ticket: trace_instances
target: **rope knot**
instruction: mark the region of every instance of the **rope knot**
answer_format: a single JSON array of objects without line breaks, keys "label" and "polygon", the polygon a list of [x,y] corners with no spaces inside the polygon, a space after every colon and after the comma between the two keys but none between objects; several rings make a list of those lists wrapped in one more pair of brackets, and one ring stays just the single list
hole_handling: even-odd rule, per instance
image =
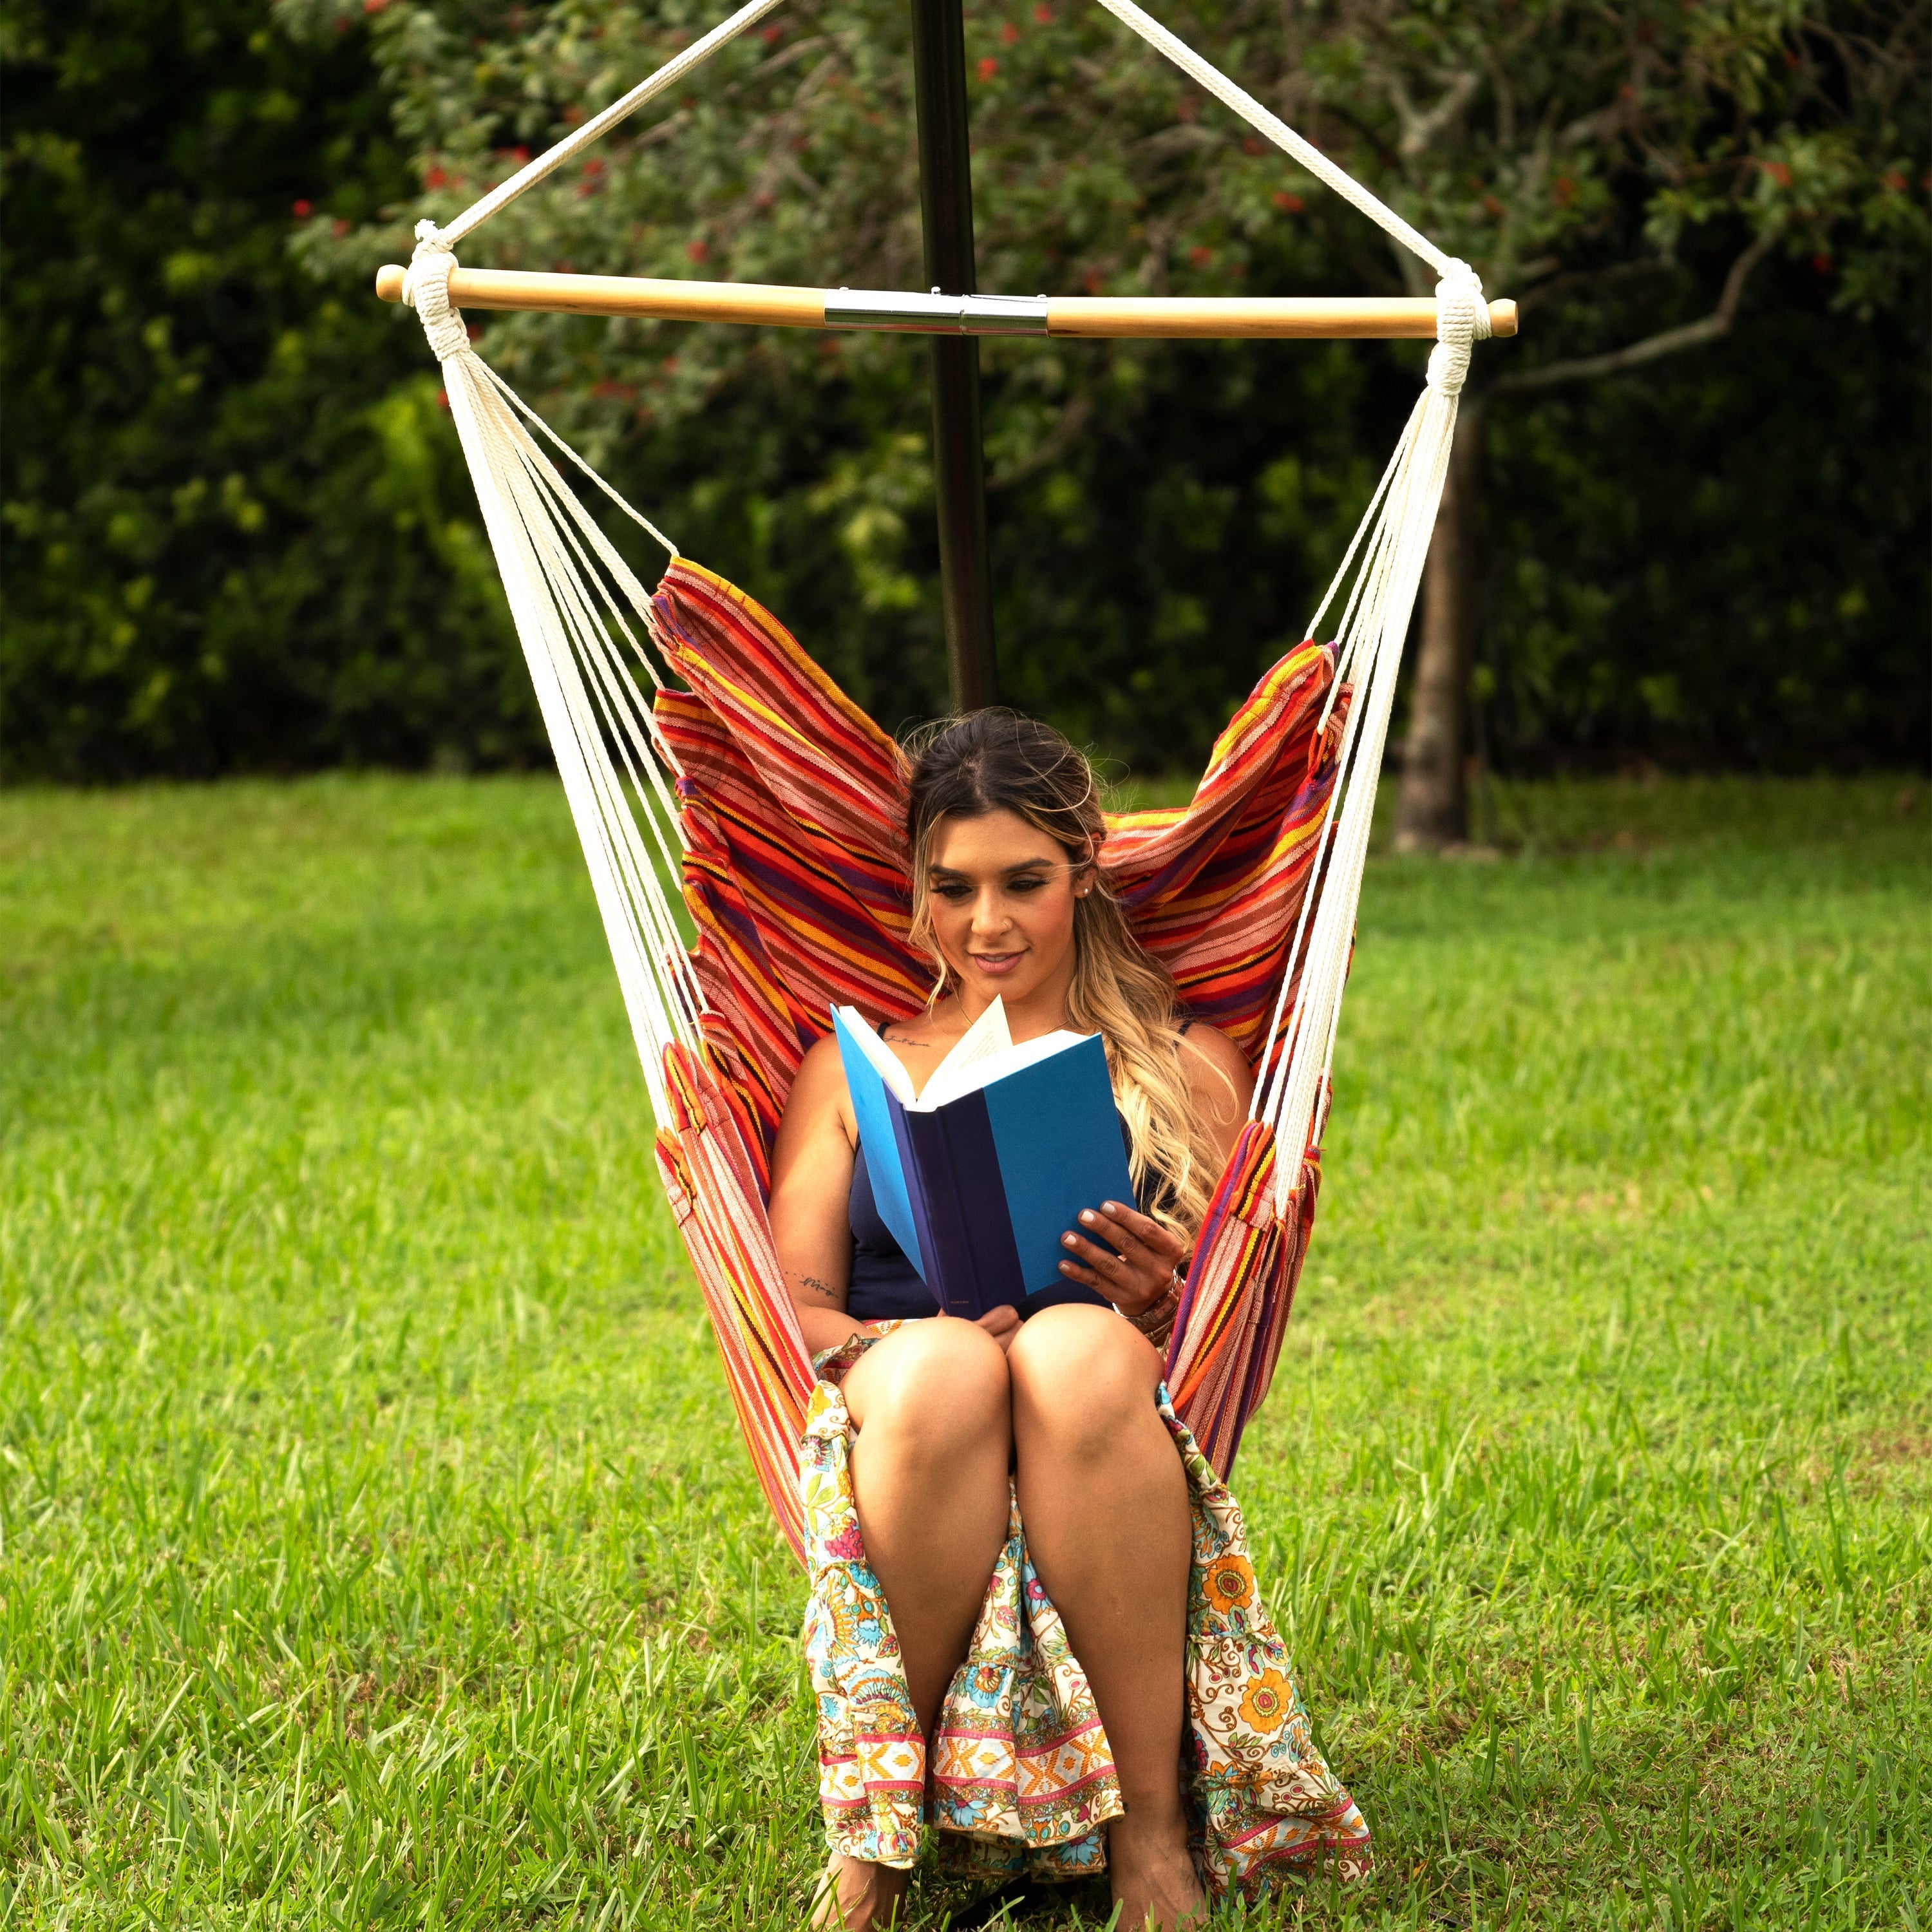
[{"label": "rope knot", "polygon": [[1435,291],[1438,307],[1438,341],[1428,364],[1428,386],[1448,397],[1458,395],[1466,383],[1473,341],[1488,339],[1491,332],[1488,308],[1480,278],[1466,262],[1452,259]]},{"label": "rope knot", "polygon": [[457,264],[450,243],[444,238],[433,222],[424,219],[416,224],[417,243],[404,283],[402,299],[416,308],[430,347],[440,362],[446,362],[470,350],[468,332],[460,312],[451,305],[448,286],[449,274]]}]

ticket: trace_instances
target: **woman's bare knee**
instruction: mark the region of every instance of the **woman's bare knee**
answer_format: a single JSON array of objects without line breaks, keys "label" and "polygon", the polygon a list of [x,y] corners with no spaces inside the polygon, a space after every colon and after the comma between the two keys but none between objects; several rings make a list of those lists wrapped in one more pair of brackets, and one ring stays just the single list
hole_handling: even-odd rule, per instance
[{"label": "woman's bare knee", "polygon": [[1084,1304],[1063,1304],[1042,1311],[1022,1325],[1007,1352],[1008,1367],[1015,1389],[1042,1390],[1091,1378],[1126,1384],[1150,1396],[1160,1376],[1160,1358],[1144,1336],[1112,1311]]},{"label": "woman's bare knee", "polygon": [[1007,1357],[1016,1432],[1052,1443],[1063,1454],[1102,1454],[1121,1428],[1153,1415],[1153,1400],[1162,1370],[1160,1356],[1138,1331],[1112,1312],[1082,1305],[1064,1305],[1043,1311],[1025,1324],[1011,1345]]},{"label": "woman's bare knee", "polygon": [[1006,1356],[998,1343],[975,1324],[941,1316],[910,1323],[869,1351],[846,1376],[848,1410],[862,1435],[891,1437],[901,1453],[937,1456],[955,1454],[994,1437],[1004,1446],[1010,1431],[1010,1398]]}]

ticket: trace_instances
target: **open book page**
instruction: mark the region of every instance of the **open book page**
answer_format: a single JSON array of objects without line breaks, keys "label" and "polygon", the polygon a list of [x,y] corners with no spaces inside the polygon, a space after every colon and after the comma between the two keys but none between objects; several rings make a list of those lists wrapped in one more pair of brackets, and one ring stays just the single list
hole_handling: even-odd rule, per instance
[{"label": "open book page", "polygon": [[1012,1042],[1002,1001],[996,998],[987,1010],[950,1052],[922,1088],[915,1110],[930,1112],[1022,1070],[1036,1065],[1080,1042],[1085,1036],[1062,1029],[1016,1045]]},{"label": "open book page", "polygon": [[911,1075],[874,1029],[851,1006],[838,1008],[848,1037],[879,1074],[887,1088],[910,1112],[929,1112],[1076,1045],[1084,1036],[1063,1029],[1015,1046],[1001,1000],[997,998],[928,1077],[916,1097]]},{"label": "open book page", "polygon": [[916,1103],[922,1110],[931,1111],[983,1084],[983,1077],[974,1076],[989,1063],[1012,1052],[1012,1044],[1002,999],[997,998],[956,1043],[926,1080]]},{"label": "open book page", "polygon": [[995,1064],[988,1064],[978,1070],[972,1087],[985,1085],[1041,1062],[1091,1036],[1062,1029],[1010,1047]]}]

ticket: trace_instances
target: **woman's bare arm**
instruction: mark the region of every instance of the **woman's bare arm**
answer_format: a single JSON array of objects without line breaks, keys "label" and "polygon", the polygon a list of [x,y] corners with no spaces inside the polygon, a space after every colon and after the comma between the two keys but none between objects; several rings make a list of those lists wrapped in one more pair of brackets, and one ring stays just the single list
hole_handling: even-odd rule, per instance
[{"label": "woman's bare arm", "polygon": [[1253,1076],[1242,1052],[1225,1036],[1210,1026],[1196,1024],[1184,1035],[1182,1064],[1189,1082],[1191,1104],[1211,1130],[1217,1150],[1217,1181],[1245,1122],[1254,1086]]},{"label": "woman's bare arm", "polygon": [[844,1312],[849,1285],[851,1248],[848,1207],[854,1166],[854,1142],[845,1121],[848,1096],[837,1044],[828,1038],[807,1052],[786,1104],[773,1153],[769,1218],[781,1266],[810,1352],[837,1346],[858,1331],[861,1325]]}]

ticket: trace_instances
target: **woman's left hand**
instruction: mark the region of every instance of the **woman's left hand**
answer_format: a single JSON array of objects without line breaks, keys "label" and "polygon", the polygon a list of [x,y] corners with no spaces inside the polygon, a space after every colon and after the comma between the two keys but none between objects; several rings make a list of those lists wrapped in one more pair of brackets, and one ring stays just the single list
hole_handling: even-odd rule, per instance
[{"label": "woman's left hand", "polygon": [[1180,1239],[1150,1218],[1119,1203],[1108,1201],[1097,1210],[1084,1210],[1078,1217],[1082,1226],[1111,1245],[1106,1246],[1070,1232],[1062,1238],[1064,1245],[1081,1260],[1064,1259],[1059,1264],[1063,1276],[1096,1289],[1126,1316],[1137,1316],[1166,1293],[1186,1251]]}]

